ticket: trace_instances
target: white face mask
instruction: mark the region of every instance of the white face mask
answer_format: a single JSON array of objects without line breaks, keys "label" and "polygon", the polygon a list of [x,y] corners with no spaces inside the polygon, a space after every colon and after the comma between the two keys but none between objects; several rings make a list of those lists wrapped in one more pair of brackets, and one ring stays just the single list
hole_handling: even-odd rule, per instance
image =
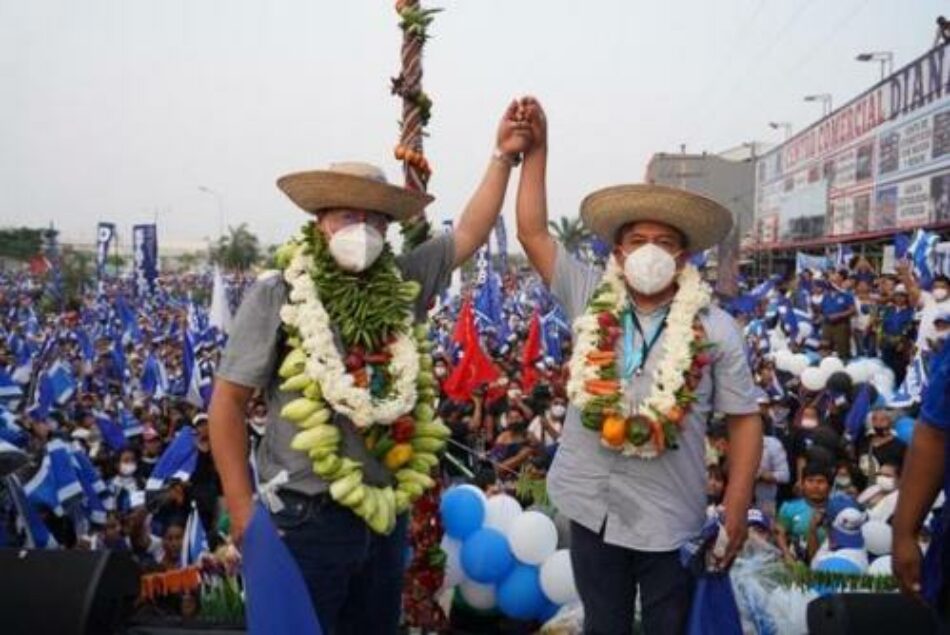
[{"label": "white face mask", "polygon": [[350,272],[357,273],[364,271],[372,265],[382,252],[384,244],[384,238],[378,230],[365,223],[356,223],[342,228],[334,233],[329,240],[329,250],[336,263],[343,269]]},{"label": "white face mask", "polygon": [[948,296],[948,290],[942,287],[940,288],[935,288],[932,293],[933,297],[937,302],[941,302],[945,300]]},{"label": "white face mask", "polygon": [[893,491],[896,486],[895,479],[894,477],[879,475],[876,479],[876,483],[882,491],[889,492]]},{"label": "white face mask", "polygon": [[803,418],[801,421],[801,427],[807,429],[812,429],[818,427],[818,420],[811,418]]},{"label": "white face mask", "polygon": [[119,467],[120,474],[124,476],[130,476],[134,474],[137,468],[136,463],[122,462]]},{"label": "white face mask", "polygon": [[554,418],[560,419],[564,417],[566,413],[566,407],[560,404],[556,404],[551,407],[551,413]]},{"label": "white face mask", "polygon": [[626,256],[624,263],[624,274],[627,282],[635,290],[645,295],[653,295],[663,290],[670,285],[676,273],[676,261],[674,257],[661,248],[651,243],[649,243],[638,248]]}]

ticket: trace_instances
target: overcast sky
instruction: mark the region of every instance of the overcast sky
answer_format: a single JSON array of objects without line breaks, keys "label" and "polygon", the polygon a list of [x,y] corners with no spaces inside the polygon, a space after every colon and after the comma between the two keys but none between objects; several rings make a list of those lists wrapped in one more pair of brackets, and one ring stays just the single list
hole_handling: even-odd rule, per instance
[{"label": "overcast sky", "polygon": [[[0,225],[56,225],[66,241],[93,242],[96,221],[115,221],[126,246],[132,223],[158,220],[160,244],[198,243],[219,233],[219,200],[228,225],[245,222],[268,244],[287,237],[306,218],[275,188],[275,178],[289,171],[320,168],[336,160],[363,159],[382,165],[392,180],[400,176],[391,152],[398,135],[399,102],[389,94],[389,78],[398,72],[401,35],[391,0],[0,0]],[[924,52],[933,42],[936,15],[949,9],[945,0],[584,0],[443,0],[426,49],[424,86],[435,102],[426,151],[434,168],[432,216],[439,220],[457,215],[481,176],[492,148],[496,123],[511,96],[536,94],[548,110],[551,132],[550,201],[552,217],[575,214],[583,194],[600,186],[640,180],[651,153],[678,149],[719,151],[749,140],[778,141],[783,135],[766,127],[769,120],[791,121],[798,130],[820,116],[820,105],[802,102],[803,94],[830,91],[839,105],[878,80],[878,65],[853,61],[857,52],[893,50],[896,69]],[[513,224],[513,182],[504,213]]]}]

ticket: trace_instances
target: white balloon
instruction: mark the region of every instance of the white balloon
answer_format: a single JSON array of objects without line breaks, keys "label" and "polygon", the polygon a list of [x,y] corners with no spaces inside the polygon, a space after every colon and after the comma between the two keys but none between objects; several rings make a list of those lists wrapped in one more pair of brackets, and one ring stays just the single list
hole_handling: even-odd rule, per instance
[{"label": "white balloon", "polygon": [[808,390],[813,392],[817,392],[823,389],[827,380],[827,375],[825,375],[819,367],[810,367],[803,370],[800,377],[802,385]]},{"label": "white balloon", "polygon": [[890,554],[891,550],[892,534],[892,528],[888,523],[878,520],[870,520],[861,527],[862,533],[868,552],[874,555],[879,556]]},{"label": "white balloon", "polygon": [[466,579],[460,583],[459,589],[465,601],[474,608],[481,610],[493,609],[496,603],[495,586],[491,584],[482,584]]},{"label": "white balloon", "polygon": [[845,368],[845,370],[855,384],[864,383],[870,380],[871,368],[864,359],[861,359],[850,362]]},{"label": "white balloon", "polygon": [[506,494],[499,494],[487,498],[485,520],[483,526],[496,529],[507,536],[510,528],[515,519],[523,513],[523,509],[516,499]]},{"label": "white balloon", "polygon": [[819,368],[825,373],[826,377],[836,372],[845,371],[845,364],[837,356],[828,356],[820,361]]},{"label": "white balloon", "polygon": [[514,520],[509,529],[508,538],[513,553],[519,561],[526,564],[540,565],[557,549],[557,531],[553,522],[545,514],[535,511],[529,511],[521,514]]},{"label": "white balloon", "polygon": [[894,391],[895,377],[893,371],[889,368],[880,368],[872,372],[870,382],[881,396],[886,400],[889,400]]},{"label": "white balloon", "polygon": [[545,560],[540,569],[540,585],[545,595],[552,603],[560,605],[579,599],[574,579],[569,550],[558,550]]},{"label": "white balloon", "polygon": [[872,562],[868,568],[867,572],[869,575],[880,576],[888,576],[893,575],[892,564],[892,559],[890,555],[886,555],[879,557]]},{"label": "white balloon", "polygon": [[802,353],[794,354],[789,372],[797,376],[800,376],[804,370],[810,367],[811,362],[807,355]]},{"label": "white balloon", "polygon": [[790,373],[794,358],[794,354],[790,351],[786,350],[778,350],[774,355],[775,369]]},{"label": "white balloon", "polygon": [[446,554],[443,588],[450,588],[455,586],[462,582],[465,578],[463,569],[460,562],[461,542],[446,535],[442,538],[441,547]]}]

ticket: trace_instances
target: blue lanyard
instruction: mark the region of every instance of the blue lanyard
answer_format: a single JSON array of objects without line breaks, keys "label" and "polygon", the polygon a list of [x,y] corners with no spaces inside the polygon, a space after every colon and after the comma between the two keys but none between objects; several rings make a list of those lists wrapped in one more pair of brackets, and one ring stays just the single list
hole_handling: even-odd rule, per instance
[{"label": "blue lanyard", "polygon": [[[627,309],[623,316],[624,337],[623,344],[623,378],[628,380],[635,375],[640,375],[647,362],[649,355],[665,327],[668,313],[668,308],[664,313],[662,317],[654,327],[652,335],[648,338],[644,332],[638,318],[632,309]],[[635,334],[638,334],[641,342],[640,346],[635,345]]]}]

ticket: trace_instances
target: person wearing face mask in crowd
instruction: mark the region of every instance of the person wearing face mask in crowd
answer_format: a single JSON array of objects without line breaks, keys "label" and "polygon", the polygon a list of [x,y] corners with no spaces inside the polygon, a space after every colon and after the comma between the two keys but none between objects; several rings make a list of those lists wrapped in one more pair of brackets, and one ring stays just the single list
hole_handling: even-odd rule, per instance
[{"label": "person wearing face mask in crowd", "polygon": [[138,466],[137,476],[144,482],[148,479],[159,459],[163,450],[161,438],[154,427],[148,426],[143,429],[142,438],[142,451]]},{"label": "person wearing face mask in crowd", "polygon": [[865,507],[870,518],[888,523],[896,509],[902,464],[895,462],[887,462],[880,465],[871,483],[857,498],[857,502]]},{"label": "person wearing face mask in crowd", "polygon": [[830,275],[829,284],[826,288],[819,305],[822,328],[822,337],[830,342],[834,351],[841,360],[848,360],[851,356],[851,318],[856,312],[855,298],[846,286],[848,278],[846,271],[833,271]]},{"label": "person wearing face mask in crowd", "polygon": [[267,411],[266,404],[262,402],[257,402],[252,406],[250,415],[248,419],[248,426],[249,440],[251,445],[252,451],[256,451],[260,445],[266,432],[267,424]]},{"label": "person wearing face mask in crowd", "polygon": [[528,431],[532,438],[533,442],[547,454],[553,456],[562,433],[563,423],[567,412],[566,401],[560,397],[555,397],[543,414],[538,415],[531,421]]},{"label": "person wearing face mask in crowd", "polygon": [[912,350],[911,342],[914,326],[914,308],[910,305],[907,288],[901,284],[896,286],[889,302],[881,311],[881,319],[879,348],[882,361],[895,373],[895,385],[899,385],[903,382]]},{"label": "person wearing face mask in crowd", "polygon": [[805,468],[807,464],[820,465],[830,474],[844,453],[844,439],[834,428],[821,420],[818,406],[809,402],[801,408],[798,414],[796,423],[793,427],[789,441],[792,464],[795,468],[795,484],[800,494]]},{"label": "person wearing face mask in crowd", "polygon": [[873,408],[869,415],[871,434],[865,436],[859,447],[858,465],[862,472],[869,478],[873,478],[883,463],[902,463],[907,446],[895,436],[893,430],[893,425],[897,414],[883,406],[878,406]]},{"label": "person wearing face mask in crowd", "polygon": [[116,474],[110,484],[111,490],[117,501],[119,509],[128,509],[131,496],[143,490],[143,482],[137,477],[138,465],[137,452],[131,449],[124,449],[119,453],[116,463]]},{"label": "person wearing face mask in crowd", "polygon": [[[587,632],[627,632],[633,622],[636,596],[642,597],[644,630],[649,634],[683,631],[691,597],[690,579],[679,560],[678,549],[700,532],[706,520],[705,431],[711,409],[726,414],[730,451],[728,482],[724,498],[726,548],[719,553],[718,566],[729,566],[748,534],[746,522],[762,447],[762,429],[741,334],[734,320],[717,306],[705,306],[689,257],[715,245],[728,235],[733,224],[730,212],[716,202],[682,190],[647,184],[614,186],[589,194],[581,204],[581,219],[592,232],[613,248],[606,271],[580,263],[549,233],[546,195],[547,123],[539,102],[530,98],[524,101],[532,131],[532,146],[526,154],[518,192],[517,234],[529,260],[586,341],[575,337],[574,368],[594,362],[577,354],[579,349],[604,351],[596,361],[614,369],[617,379],[591,383],[573,375],[568,384],[572,405],[588,406],[595,393],[604,393],[624,406],[623,417],[590,407],[582,424],[580,407],[569,408],[559,449],[548,475],[548,493],[559,510],[571,520],[571,553],[575,580],[584,609]],[[672,411],[676,422],[666,429],[643,404],[654,393],[657,370],[663,363],[689,355],[689,338],[695,336],[694,328],[712,343],[712,355],[689,378],[696,400],[688,412]],[[614,350],[601,349],[595,332],[614,342]],[[675,447],[666,445],[667,433],[677,436]],[[672,330],[681,341],[666,341]]]},{"label": "person wearing face mask in crowd", "polygon": [[[280,263],[284,270],[265,277],[247,291],[231,326],[210,406],[212,446],[224,487],[235,539],[239,543],[253,513],[252,490],[247,468],[246,403],[258,389],[267,396],[268,429],[257,455],[260,480],[265,483],[285,472],[289,478],[276,493],[282,503],[270,511],[300,567],[321,625],[327,632],[395,633],[398,625],[408,519],[405,513],[372,514],[372,525],[330,497],[328,481],[318,476],[308,452],[290,447],[299,427],[280,414],[283,407],[301,395],[300,391],[280,390],[278,371],[288,351],[285,327],[294,320],[281,307],[313,308],[318,300],[334,338],[323,346],[335,346],[342,362],[327,372],[333,376],[317,382],[330,412],[329,425],[339,440],[337,457],[359,462],[364,484],[378,488],[381,495],[397,485],[393,468],[371,454],[353,420],[355,411],[332,391],[344,382],[365,402],[371,399],[370,366],[386,369],[390,336],[401,330],[407,315],[416,323],[424,322],[431,302],[449,286],[452,270],[468,260],[488,237],[501,210],[510,175],[531,137],[519,103],[512,101],[499,122],[494,149],[481,183],[450,233],[441,233],[397,257],[385,242],[390,222],[404,222],[414,236],[425,234],[424,211],[433,198],[418,189],[389,185],[381,168],[363,163],[338,163],[325,170],[294,173],[278,179],[278,187],[299,207],[314,217],[302,233],[311,256]],[[289,292],[286,280],[296,270],[296,281],[309,274],[316,298]],[[365,432],[387,425],[374,408],[356,421]],[[301,343],[294,348],[316,364],[312,349]],[[412,390],[412,399],[398,416],[412,415],[416,392]],[[384,506],[395,511],[397,506],[387,495]],[[297,253],[299,242],[284,247]],[[412,341],[412,355],[420,345]]]},{"label": "person wearing face mask in crowd", "polygon": [[933,342],[937,340],[937,328],[935,322],[938,316],[950,312],[950,278],[944,275],[939,275],[934,278],[930,292],[922,289],[907,263],[900,263],[899,272],[903,283],[908,291],[910,306],[918,311],[917,316],[919,324],[916,343],[917,349],[923,353],[928,353]]},{"label": "person wearing face mask in crowd", "polygon": [[778,490],[781,485],[787,484],[790,480],[789,460],[784,445],[774,434],[773,423],[771,419],[771,401],[764,391],[761,391],[758,398],[764,431],[762,457],[757,475],[755,490],[755,504],[757,508],[771,518],[775,517],[777,510],[777,500]]}]

